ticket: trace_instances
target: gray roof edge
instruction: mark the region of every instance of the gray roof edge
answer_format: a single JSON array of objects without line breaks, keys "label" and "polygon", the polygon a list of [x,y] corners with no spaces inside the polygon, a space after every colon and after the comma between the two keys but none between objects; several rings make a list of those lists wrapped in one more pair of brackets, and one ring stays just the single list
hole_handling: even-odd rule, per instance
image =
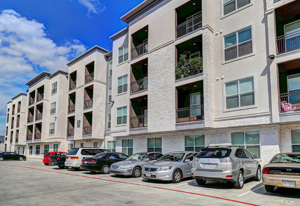
[{"label": "gray roof edge", "polygon": [[32,84],[41,79],[47,76],[49,76],[50,78],[51,73],[43,71],[43,72],[38,75],[29,81],[24,85],[26,85],[30,87]]},{"label": "gray roof edge", "polygon": [[125,34],[128,33],[128,26],[123,29],[119,31],[113,35],[109,37],[111,40],[114,40],[120,36]]},{"label": "gray roof edge", "polygon": [[13,100],[21,96],[27,96],[27,94],[25,93],[19,93],[19,94],[13,97],[12,100]]},{"label": "gray roof edge", "polygon": [[55,77],[55,76],[60,74],[64,75],[68,75],[68,72],[61,70],[57,70],[57,71],[51,74],[50,77],[51,78]]}]

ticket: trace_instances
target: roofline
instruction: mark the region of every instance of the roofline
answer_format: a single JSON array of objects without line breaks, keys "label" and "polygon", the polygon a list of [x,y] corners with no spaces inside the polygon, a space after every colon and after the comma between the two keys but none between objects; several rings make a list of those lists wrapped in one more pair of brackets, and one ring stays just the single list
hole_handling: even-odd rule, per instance
[{"label": "roofline", "polygon": [[120,36],[126,33],[128,33],[128,27],[126,27],[124,28],[113,35],[109,37],[111,40],[114,40]]},{"label": "roofline", "polygon": [[112,56],[112,51],[111,51],[105,55],[107,56],[106,57]]},{"label": "roofline", "polygon": [[9,104],[13,102],[11,100],[6,103]]},{"label": "roofline", "polygon": [[128,23],[134,18],[138,16],[146,10],[151,9],[149,8],[164,0],[144,0],[144,1],[125,14],[123,16],[122,15],[120,19],[126,23]]},{"label": "roofline", "polygon": [[67,76],[68,74],[69,73],[61,70],[57,70],[57,71],[51,74],[50,77],[51,78],[55,77],[55,76],[60,74],[65,75]]},{"label": "roofline", "polygon": [[29,86],[29,87],[34,83],[40,79],[44,77],[49,76],[50,78],[51,73],[47,72],[46,73],[45,71],[41,73],[26,83],[25,85]]},{"label": "roofline", "polygon": [[82,58],[88,55],[95,50],[100,50],[101,52],[108,53],[108,50],[105,49],[97,45],[95,45],[95,46],[91,48],[85,52],[80,55],[69,62],[68,61],[67,66],[69,66],[77,61]]},{"label": "roofline", "polygon": [[19,97],[20,96],[26,96],[27,98],[27,94],[25,93],[19,93],[19,94],[12,98],[12,100],[13,100]]}]

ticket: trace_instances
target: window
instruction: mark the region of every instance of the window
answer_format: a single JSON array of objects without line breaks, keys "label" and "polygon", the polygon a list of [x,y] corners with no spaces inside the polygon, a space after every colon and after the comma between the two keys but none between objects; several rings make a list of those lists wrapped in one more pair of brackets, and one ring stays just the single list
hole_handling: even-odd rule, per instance
[{"label": "window", "polygon": [[240,146],[248,150],[255,158],[259,158],[260,156],[260,146],[259,131],[252,131],[248,132],[236,132],[231,134],[231,137],[232,145]]},{"label": "window", "polygon": [[225,84],[226,94],[226,109],[236,108],[241,107],[253,105],[255,104],[254,92],[254,88],[253,77],[245,79],[244,79],[232,82],[230,82]]},{"label": "window", "polygon": [[84,143],[80,143],[80,147],[83,148],[84,147]]},{"label": "window", "polygon": [[57,93],[57,82],[53,83],[52,84],[52,90],[51,94],[53,94]]},{"label": "window", "polygon": [[285,39],[285,49],[286,51],[290,51],[295,50],[300,48],[299,40],[300,22],[299,20],[296,21],[289,24],[284,25]]},{"label": "window", "polygon": [[94,148],[98,148],[98,142],[94,142]]},{"label": "window", "polygon": [[118,78],[118,94],[122,93],[127,92],[127,75],[125,75]]},{"label": "window", "polygon": [[68,153],[74,148],[74,144],[68,144]]},{"label": "window", "polygon": [[244,29],[224,37],[225,45],[224,44],[225,52],[225,61],[226,61],[239,57],[252,53],[252,38],[251,27]]},{"label": "window", "polygon": [[188,135],[190,136],[185,136],[185,151],[189,151],[200,152],[203,147],[204,149],[205,145],[205,136],[203,135]]},{"label": "window", "polygon": [[235,10],[240,8],[252,2],[250,1],[252,0],[223,0],[223,9],[224,15],[225,15],[234,11]]},{"label": "window", "polygon": [[55,123],[50,123],[49,130],[49,134],[54,134],[55,132]]},{"label": "window", "polygon": [[123,140],[122,141],[122,153],[127,154],[125,155],[131,156],[133,153],[133,140],[131,139],[125,139]]},{"label": "window", "polygon": [[44,154],[50,153],[49,152],[49,145],[44,145]]},{"label": "window", "polygon": [[119,46],[118,52],[119,64],[123,62],[128,60],[128,44],[126,44],[124,45],[120,47]]},{"label": "window", "polygon": [[36,155],[40,155],[40,145],[36,145],[36,149],[35,153]]},{"label": "window", "polygon": [[55,102],[51,103],[50,115],[51,114],[55,114],[56,112],[56,102]]},{"label": "window", "polygon": [[107,116],[108,120],[108,129],[112,128],[111,127],[111,114],[108,114],[108,118]]},{"label": "window", "polygon": [[29,146],[29,155],[32,155],[33,146]]},{"label": "window", "polygon": [[112,152],[116,152],[116,141],[108,141],[107,144],[107,149],[111,151]]},{"label": "window", "polygon": [[112,61],[110,61],[109,64],[109,77],[113,76],[112,75]]},{"label": "window", "polygon": [[56,152],[58,151],[58,144],[53,144],[53,151]]},{"label": "window", "polygon": [[295,75],[291,75],[287,76],[288,90],[288,103],[295,104],[297,104],[299,101],[300,83],[300,75],[298,74],[293,74]]},{"label": "window", "polygon": [[292,134],[291,133],[292,139],[292,152],[300,152],[300,129],[296,130],[292,130],[291,132]]},{"label": "window", "polygon": [[123,107],[117,108],[117,125],[126,124],[127,122],[127,106]]},{"label": "window", "polygon": [[200,116],[201,114],[200,95],[200,93],[192,93],[194,94],[190,94],[190,101],[191,117],[196,116]]},{"label": "window", "polygon": [[162,138],[148,138],[147,141],[147,151],[150,152],[160,152],[161,154],[162,150]]},{"label": "window", "polygon": [[108,100],[110,104],[112,101],[112,89],[110,87],[108,91],[109,95]]}]

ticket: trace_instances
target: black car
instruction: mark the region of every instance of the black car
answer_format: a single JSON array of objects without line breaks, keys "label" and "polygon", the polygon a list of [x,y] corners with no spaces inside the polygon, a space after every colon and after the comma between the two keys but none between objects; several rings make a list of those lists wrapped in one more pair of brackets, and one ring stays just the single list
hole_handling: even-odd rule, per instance
[{"label": "black car", "polygon": [[129,157],[125,154],[116,152],[109,152],[105,153],[100,153],[91,158],[87,158],[82,160],[81,169],[88,170],[92,173],[100,172],[104,174],[108,174],[109,172],[109,168],[111,165],[112,164],[116,162],[125,160]]},{"label": "black car", "polygon": [[26,161],[26,156],[17,154],[18,153],[12,152],[2,152],[4,153],[0,153],[0,161],[7,160],[13,160]]}]

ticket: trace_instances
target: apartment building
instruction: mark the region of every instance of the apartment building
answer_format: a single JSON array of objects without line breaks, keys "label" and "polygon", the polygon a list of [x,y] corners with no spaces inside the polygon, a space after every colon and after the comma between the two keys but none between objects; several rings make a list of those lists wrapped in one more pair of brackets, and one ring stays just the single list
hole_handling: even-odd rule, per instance
[{"label": "apartment building", "polygon": [[66,133],[67,131],[68,150],[74,147],[93,147],[97,148],[104,147],[105,142],[104,141],[106,135],[109,134],[108,125],[106,125],[106,114],[110,113],[109,105],[107,103],[107,98],[108,90],[107,83],[109,79],[107,75],[109,71],[109,64],[111,53],[108,55],[108,51],[98,46],[95,46],[68,63],[69,69],[69,85],[67,94],[68,98],[68,105],[67,124]]},{"label": "apartment building", "polygon": [[27,95],[24,93],[20,93],[11,99],[7,104],[6,130],[5,131],[4,151],[11,151],[16,152],[19,154],[23,154],[25,153],[26,145],[26,137],[25,133],[26,129],[26,111]]},{"label": "apartment building", "polygon": [[26,154],[28,158],[32,159],[36,158],[39,159],[41,158],[50,151],[67,151],[66,134],[66,129],[67,125],[66,118],[67,99],[68,85],[68,73],[60,70],[53,73],[43,72],[25,84],[29,87],[27,95],[27,108],[26,112],[27,117],[26,128],[26,140],[27,150]]}]

